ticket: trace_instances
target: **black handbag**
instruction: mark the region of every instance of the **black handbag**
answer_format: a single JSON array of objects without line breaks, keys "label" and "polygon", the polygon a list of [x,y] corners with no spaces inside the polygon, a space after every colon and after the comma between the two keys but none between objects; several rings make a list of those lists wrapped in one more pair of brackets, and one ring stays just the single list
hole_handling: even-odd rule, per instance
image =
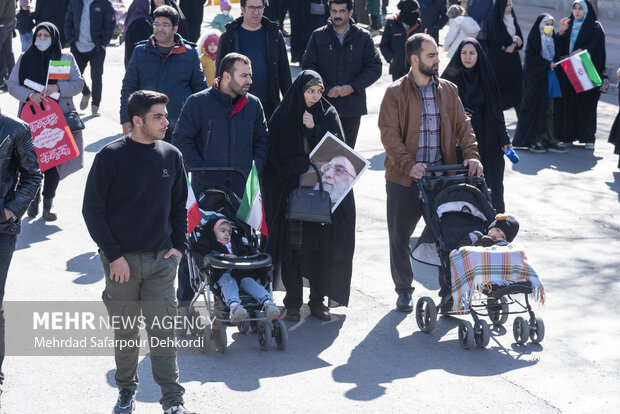
[{"label": "black handbag", "polygon": [[74,132],[75,131],[80,131],[85,129],[85,126],[76,110],[71,111],[71,112],[64,114],[66,122],[69,127],[70,131]]},{"label": "black handbag", "polygon": [[330,194],[324,190],[318,168],[313,163],[309,163],[318,176],[319,190],[307,187],[301,187],[301,175],[298,188],[294,189],[289,197],[286,215],[286,220],[288,220],[326,224],[332,224],[331,209],[331,201]]}]

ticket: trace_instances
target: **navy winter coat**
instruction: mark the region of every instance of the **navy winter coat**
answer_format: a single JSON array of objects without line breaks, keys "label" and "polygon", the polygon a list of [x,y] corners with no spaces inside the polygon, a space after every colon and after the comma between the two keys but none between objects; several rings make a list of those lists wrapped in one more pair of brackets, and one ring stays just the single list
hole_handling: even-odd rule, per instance
[{"label": "navy winter coat", "polygon": [[[240,170],[247,177],[254,161],[260,175],[269,155],[269,139],[266,123],[261,104],[257,97],[248,94],[240,99],[234,104],[230,96],[222,92],[216,87],[219,83],[217,78],[213,87],[189,96],[182,110],[172,136],[172,143],[182,152],[187,170],[191,171],[197,168],[232,168]],[[233,190],[241,199],[246,181],[233,173],[224,172],[220,174],[193,175],[192,184],[197,194],[205,188],[215,184]]]},{"label": "navy winter coat", "polygon": [[174,34],[177,44],[165,58],[157,46],[153,36],[148,39],[137,44],[128,65],[123,82],[121,92],[121,98],[120,117],[121,123],[129,122],[127,111],[127,101],[132,92],[139,90],[151,90],[166,94],[170,100],[167,106],[169,120],[172,128],[175,125],[186,99],[192,94],[204,90],[207,86],[197,52],[194,44],[183,39],[180,35]]},{"label": "navy winter coat", "polygon": [[[114,10],[109,0],[94,0],[90,7],[90,25],[91,37],[96,49],[102,46],[107,46],[113,35],[116,23]],[[65,24],[64,28],[66,40],[70,45],[76,42],[79,36],[80,24],[83,8],[83,0],[70,0],[65,19]]]}]

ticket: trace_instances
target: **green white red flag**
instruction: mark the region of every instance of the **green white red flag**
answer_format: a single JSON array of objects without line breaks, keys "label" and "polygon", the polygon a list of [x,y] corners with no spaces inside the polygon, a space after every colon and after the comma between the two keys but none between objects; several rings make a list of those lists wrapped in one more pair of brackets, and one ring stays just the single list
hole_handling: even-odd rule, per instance
[{"label": "green white red flag", "polygon": [[264,235],[267,236],[268,232],[260,189],[258,174],[254,164],[247,180],[243,197],[237,213],[237,218],[247,223],[250,227]]},{"label": "green white red flag", "polygon": [[197,226],[201,221],[202,217],[201,216],[200,210],[193,191],[189,179],[186,173],[186,179],[188,187],[187,199],[186,204],[188,224],[188,234],[190,234]]},{"label": "green white red flag", "polygon": [[587,50],[585,50],[568,58],[562,60],[558,62],[562,67],[568,78],[574,88],[576,93],[587,91],[601,85],[602,81],[593,63]]},{"label": "green white red flag", "polygon": [[52,79],[61,80],[66,80],[70,79],[70,75],[71,63],[70,61],[58,61],[50,60],[48,70],[48,80],[54,80]]}]

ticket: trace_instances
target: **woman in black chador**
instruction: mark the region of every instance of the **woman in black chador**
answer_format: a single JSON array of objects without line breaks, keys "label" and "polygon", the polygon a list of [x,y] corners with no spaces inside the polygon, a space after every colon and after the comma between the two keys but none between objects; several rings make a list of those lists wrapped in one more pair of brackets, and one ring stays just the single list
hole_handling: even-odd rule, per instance
[{"label": "woman in black chador", "polygon": [[471,121],[476,137],[486,180],[491,192],[492,203],[497,212],[505,212],[503,193],[503,179],[505,163],[503,155],[507,148],[511,147],[509,137],[506,130],[498,85],[492,68],[478,41],[472,38],[467,38],[462,41],[441,77],[454,83],[458,86],[459,96]]},{"label": "woman in black chador", "polygon": [[556,36],[554,30],[554,17],[544,12],[537,18],[528,35],[524,71],[524,85],[522,105],[513,144],[517,147],[529,147],[529,151],[540,153],[548,151],[562,153],[568,152],[559,145],[555,137],[554,116],[555,99],[549,97],[548,74],[551,69],[557,74],[559,69],[555,69],[557,58]]},{"label": "woman in black chador", "polygon": [[305,70],[299,74],[269,121],[270,140],[270,156],[263,174],[264,205],[269,233],[265,250],[273,256],[274,263],[280,263],[282,280],[286,289],[284,304],[287,310],[286,319],[296,321],[300,319],[299,311],[303,302],[302,287],[302,276],[310,281],[310,298],[309,305],[312,315],[322,320],[330,320],[329,309],[323,303],[325,296],[341,305],[348,305],[355,237],[355,205],[352,193],[348,194],[332,214],[333,225],[325,225],[307,222],[287,221],[285,217],[288,197],[298,184],[300,175],[308,171],[310,167],[309,154],[328,131],[344,142],[342,128],[337,112],[322,96],[324,89],[322,78],[315,71]]},{"label": "woman in black chador", "polygon": [[[557,70],[562,92],[562,99],[558,100],[556,111],[556,134],[559,140],[564,142],[563,146],[568,146],[575,140],[585,144],[586,149],[594,150],[597,116],[597,108],[600,92],[599,87],[577,94],[563,71]],[[605,35],[602,27],[591,4],[588,0],[576,0],[573,4],[572,12],[569,18],[561,19],[557,44],[560,58],[573,54],[588,49],[592,62],[602,79],[606,61],[605,42]]]},{"label": "woman in black chador", "polygon": [[[608,140],[609,143],[614,144],[614,154],[620,155],[620,111],[619,111],[613,124],[610,133]],[[618,79],[620,82],[620,67],[616,73]],[[619,94],[619,106],[620,104],[620,92]],[[620,162],[619,160],[618,168],[620,168]]]},{"label": "woman in black chador", "polygon": [[124,64],[126,69],[136,44],[141,41],[148,39],[153,33],[152,23],[153,21],[150,14],[150,0],[134,0],[130,6],[127,12],[124,28],[125,44],[125,53]]},{"label": "woman in black chador", "polygon": [[522,86],[522,67],[519,52],[523,46],[523,36],[513,9],[511,0],[497,0],[489,17],[487,33],[488,57],[494,70],[500,90],[502,107],[505,110],[514,107],[518,117],[521,106]]}]

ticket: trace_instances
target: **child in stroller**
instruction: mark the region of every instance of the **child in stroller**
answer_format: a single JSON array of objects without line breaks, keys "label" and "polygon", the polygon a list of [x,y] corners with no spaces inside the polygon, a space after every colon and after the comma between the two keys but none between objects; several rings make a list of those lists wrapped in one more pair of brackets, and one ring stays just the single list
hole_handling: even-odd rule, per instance
[{"label": "child in stroller", "polygon": [[490,224],[486,235],[477,230],[472,232],[457,245],[457,249],[464,246],[478,246],[487,247],[501,243],[509,243],[513,241],[517,234],[519,229],[519,223],[514,217],[504,214],[497,214],[494,221]]},{"label": "child in stroller", "polygon": [[[262,306],[268,320],[272,321],[280,316],[280,312],[268,291],[249,274],[241,270],[219,269],[214,278],[219,286],[223,297],[223,301],[230,310],[230,322],[236,324],[248,318],[248,312],[241,304],[239,292],[239,286]],[[251,245],[243,243],[241,236],[233,230],[231,222],[224,218],[209,220],[197,240],[195,248],[198,253],[204,256],[208,254],[220,254],[226,257],[234,258],[238,255],[247,256],[258,253]]]}]

